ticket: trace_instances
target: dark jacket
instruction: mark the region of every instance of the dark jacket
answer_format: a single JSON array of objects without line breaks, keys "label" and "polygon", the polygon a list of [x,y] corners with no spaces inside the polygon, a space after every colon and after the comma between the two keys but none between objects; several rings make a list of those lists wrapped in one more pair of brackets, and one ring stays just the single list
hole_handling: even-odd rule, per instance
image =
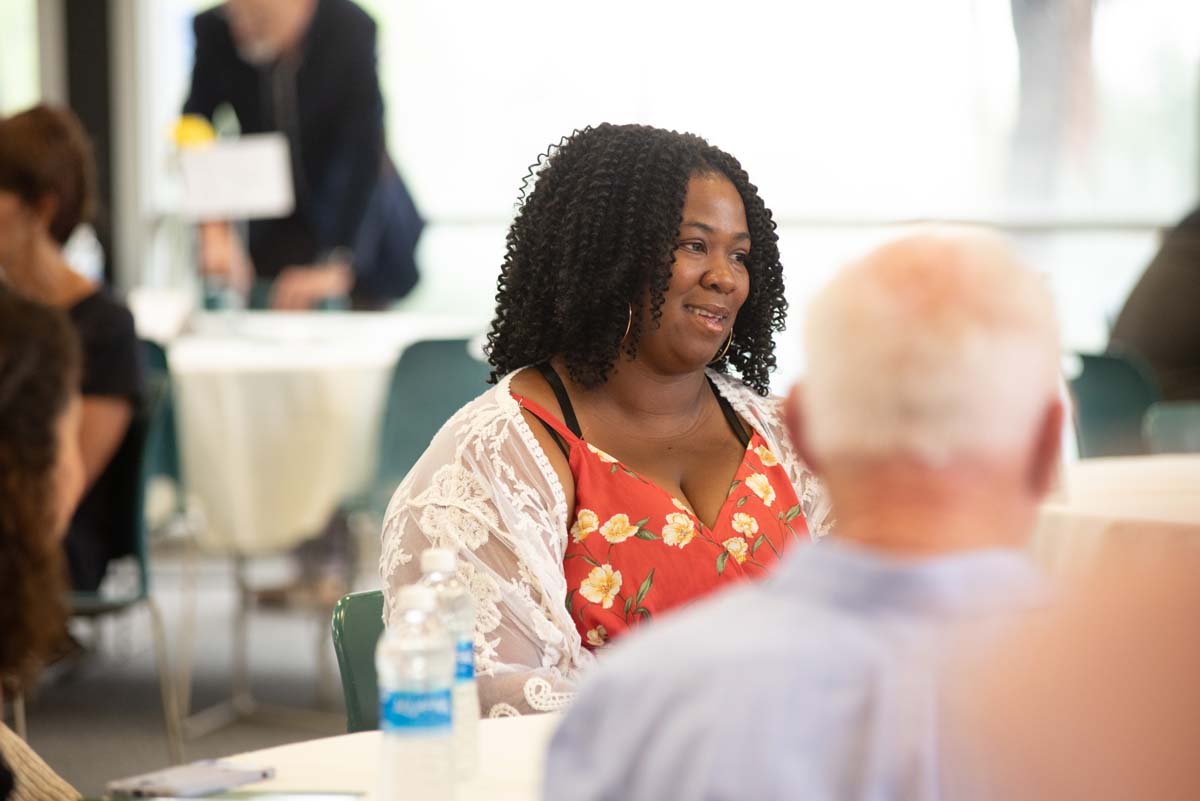
[{"label": "dark jacket", "polygon": [[1200,400],[1200,209],[1191,213],[1168,234],[1159,251],[1133,289],[1115,323],[1111,336],[1113,346],[1137,354],[1150,365],[1158,380],[1164,398],[1168,400]]},{"label": "dark jacket", "polygon": [[[423,223],[401,179],[387,157],[384,145],[383,105],[376,67],[376,26],[372,19],[350,0],[319,0],[300,48],[298,63],[254,66],[240,57],[222,6],[201,13],[194,19],[195,55],[191,86],[183,112],[208,117],[223,103],[231,105],[244,133],[281,132],[287,135],[292,154],[296,209],[288,218],[251,221],[247,246],[259,277],[273,279],[285,266],[315,263],[339,247],[354,253],[355,295],[385,300],[400,297],[411,289],[417,278],[414,251]],[[280,99],[280,92],[294,92],[294,102]]]}]

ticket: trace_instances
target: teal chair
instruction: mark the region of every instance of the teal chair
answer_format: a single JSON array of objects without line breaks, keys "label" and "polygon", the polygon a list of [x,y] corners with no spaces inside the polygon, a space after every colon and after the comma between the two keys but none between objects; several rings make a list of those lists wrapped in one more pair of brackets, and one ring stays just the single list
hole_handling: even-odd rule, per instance
[{"label": "teal chair", "polygon": [[166,352],[161,344],[144,339],[141,343],[144,364],[148,380],[160,384],[162,397],[153,413],[154,417],[148,422],[154,435],[148,446],[146,471],[149,478],[163,476],[173,481],[176,487],[180,487],[180,464],[176,432],[173,393],[170,379]]},{"label": "teal chair", "polygon": [[119,532],[129,532],[129,557],[135,561],[136,577],[131,590],[116,595],[87,592],[71,592],[69,599],[69,610],[72,617],[94,620],[144,607],[150,614],[166,731],[166,741],[169,759],[174,763],[182,762],[182,729],[167,651],[165,629],[162,614],[150,594],[149,562],[144,514],[144,498],[148,467],[148,456],[158,444],[157,438],[164,432],[152,423],[156,419],[165,395],[165,383],[152,373],[147,379],[147,401],[134,417],[114,459],[120,459],[124,451],[132,456],[125,463],[134,466],[114,490],[118,497],[118,514],[114,515],[114,524]]},{"label": "teal chair", "polygon": [[377,729],[379,701],[377,680],[374,657],[377,643],[384,629],[383,618],[383,593],[377,590],[347,594],[334,607],[332,618],[332,639],[340,673],[346,709],[348,733]]},{"label": "teal chair", "polygon": [[1194,401],[1157,402],[1148,409],[1144,421],[1144,436],[1152,453],[1200,453],[1200,402]]},{"label": "teal chair", "polygon": [[1133,356],[1110,351],[1104,354],[1078,354],[1083,368],[1070,382],[1076,405],[1076,424],[1080,455],[1084,458],[1143,454],[1147,452],[1142,425],[1146,411],[1161,398],[1155,381],[1148,368]]},{"label": "teal chair", "polygon": [[420,340],[404,350],[393,371],[383,421],[376,475],[366,504],[377,519],[381,519],[392,494],[396,487],[417,461],[441,426],[460,408],[486,389],[490,366],[471,354],[467,339]]}]

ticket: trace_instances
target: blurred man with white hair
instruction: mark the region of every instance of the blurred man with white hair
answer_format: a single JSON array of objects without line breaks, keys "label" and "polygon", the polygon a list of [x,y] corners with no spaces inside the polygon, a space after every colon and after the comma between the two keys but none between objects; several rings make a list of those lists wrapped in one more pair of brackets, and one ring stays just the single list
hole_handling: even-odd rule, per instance
[{"label": "blurred man with white hair", "polygon": [[943,751],[938,670],[941,655],[961,634],[980,635],[1045,599],[1045,586],[1023,552],[1038,509],[1055,476],[1063,414],[1058,388],[1058,342],[1052,304],[1042,280],[1019,264],[1003,241],[984,231],[931,227],[902,236],[840,272],[812,303],[806,326],[807,376],[787,400],[796,447],[827,485],[838,520],[832,537],[793,553],[768,580],[702,603],[617,647],[579,697],[551,743],[546,774],[546,799],[934,799],[942,797],[943,779],[955,766]]}]

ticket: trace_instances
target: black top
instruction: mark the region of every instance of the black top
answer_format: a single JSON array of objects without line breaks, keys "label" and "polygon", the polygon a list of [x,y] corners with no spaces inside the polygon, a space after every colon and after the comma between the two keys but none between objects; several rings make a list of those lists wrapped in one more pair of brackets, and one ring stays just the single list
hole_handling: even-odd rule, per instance
[{"label": "black top", "polygon": [[413,251],[423,223],[398,174],[387,159],[384,147],[384,112],[376,68],[376,23],[350,0],[319,0],[297,56],[289,56],[267,65],[253,65],[239,56],[224,10],[219,5],[194,17],[195,55],[190,91],[183,112],[211,118],[218,106],[228,103],[236,114],[243,133],[283,132],[291,149],[296,209],[287,218],[251,221],[247,247],[259,277],[273,279],[285,266],[315,263],[338,247],[352,251],[356,296],[395,298],[409,291],[417,279]]},{"label": "black top", "polygon": [[[132,552],[135,532],[116,521],[124,519],[131,481],[138,481],[139,454],[127,435],[110,462],[82,499],[71,522],[65,541],[66,553],[73,589],[94,592],[103,578],[108,562]],[[137,410],[142,403],[144,386],[140,346],[130,312],[102,289],[75,304],[68,312],[81,344],[83,355],[81,390],[84,396],[128,399]]]},{"label": "black top", "polygon": [[[536,365],[536,369],[542,374],[554,393],[559,404],[566,426],[576,437],[583,439],[582,431],[565,386],[557,373],[547,361]],[[728,401],[717,389],[711,378],[705,376],[729,426],[744,448],[748,447],[751,438]],[[562,451],[569,459],[569,450],[556,431],[545,422],[538,418]]]},{"label": "black top", "polygon": [[1160,250],[1139,280],[1127,300],[1113,328],[1111,336],[1113,345],[1138,355],[1148,363],[1157,377],[1164,398],[1168,400],[1200,400],[1200,210],[1195,210],[1167,235]]}]

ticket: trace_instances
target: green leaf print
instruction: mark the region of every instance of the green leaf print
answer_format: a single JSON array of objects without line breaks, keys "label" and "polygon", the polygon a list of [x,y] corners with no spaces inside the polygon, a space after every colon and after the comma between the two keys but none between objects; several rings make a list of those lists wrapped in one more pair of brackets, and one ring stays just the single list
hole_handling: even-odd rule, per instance
[{"label": "green leaf print", "polygon": [[785,522],[790,522],[802,513],[801,505],[797,504],[786,511]]},{"label": "green leaf print", "polygon": [[748,499],[748,496],[744,496],[738,500],[736,504],[736,508],[740,508],[744,506]]},{"label": "green leaf print", "polygon": [[661,538],[647,529],[642,528],[637,532],[635,536],[640,539],[647,540],[658,540]]},{"label": "green leaf print", "polygon": [[633,597],[631,596],[625,601],[624,608],[624,614],[627,618],[629,614],[633,604]]},{"label": "green leaf print", "polygon": [[616,473],[618,469],[618,465],[614,463],[611,468],[610,473],[610,475]]},{"label": "green leaf print", "polygon": [[635,610],[635,614],[643,615],[643,619],[648,620],[652,618],[651,612],[647,609],[643,607],[639,607],[639,608]]},{"label": "green leaf print", "polygon": [[635,525],[633,526],[640,528],[644,527],[649,520],[649,517],[646,517],[632,524]]},{"label": "green leaf print", "polygon": [[632,478],[636,479],[640,478],[634,473],[625,467],[621,467],[622,472]]},{"label": "green leaf print", "polygon": [[577,591],[576,589],[571,589],[567,595],[566,600],[566,608],[570,614],[573,612],[573,600],[575,596]]},{"label": "green leaf print", "polygon": [[763,545],[766,540],[765,534],[758,537],[753,544],[751,548],[751,553],[752,555]]},{"label": "green leaf print", "polygon": [[716,560],[717,575],[722,575],[729,557],[729,553],[725,551],[718,556]]},{"label": "green leaf print", "polygon": [[727,497],[732,493],[734,489],[742,483],[741,480],[734,480],[731,484],[727,493]]},{"label": "green leaf print", "polygon": [[650,589],[651,589],[654,570],[653,567],[638,589],[634,602],[640,606],[644,598]]},{"label": "green leaf print", "polygon": [[585,554],[569,554],[563,559],[580,558],[589,564],[595,567],[600,567],[601,565],[593,559]]}]

